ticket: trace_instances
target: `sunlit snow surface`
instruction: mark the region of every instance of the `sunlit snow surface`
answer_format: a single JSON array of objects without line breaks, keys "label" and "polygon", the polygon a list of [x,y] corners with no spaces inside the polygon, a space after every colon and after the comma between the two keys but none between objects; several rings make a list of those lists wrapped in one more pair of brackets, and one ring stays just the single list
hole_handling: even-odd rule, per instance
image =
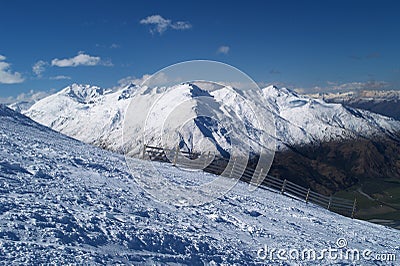
[{"label": "sunlit snow surface", "polygon": [[[160,133],[166,121],[165,114],[176,106],[188,101],[198,106],[200,101],[197,97],[200,93],[209,94],[205,91],[197,90],[197,94],[193,92],[194,85],[182,84],[168,88],[143,88],[132,85],[120,88],[115,91],[103,90],[95,86],[73,84],[65,89],[39,101],[24,113],[34,120],[55,130],[79,140],[115,151],[121,151],[123,143],[121,138],[123,134],[128,136],[129,152],[133,154],[138,153],[144,144],[162,146],[171,148],[176,146],[177,139],[172,138],[170,143],[163,143],[162,138],[176,131],[176,127],[166,127],[164,133]],[[223,87],[210,93],[210,100],[215,101],[219,115],[210,116],[224,121],[231,126],[245,144],[250,134],[253,146],[258,147],[257,143],[265,145],[270,142],[262,138],[262,132],[272,136],[277,150],[284,150],[292,146],[336,140],[350,139],[359,137],[368,138],[375,136],[384,136],[397,139],[400,128],[400,122],[371,112],[346,107],[339,104],[333,104],[299,95],[287,89],[270,86],[263,89],[257,94],[244,97],[257,104],[262,97],[266,106],[256,105],[261,109],[259,113],[264,117],[272,116],[274,120],[274,128],[259,127],[259,122],[247,102],[242,100],[234,90]],[[226,150],[230,147],[227,141],[229,127],[222,131],[220,125],[216,126],[204,119],[194,123],[189,123],[181,132],[185,141],[185,145],[204,152],[211,145],[195,146],[203,142],[207,144],[204,133],[200,129],[199,125],[214,132],[212,139]],[[195,111],[182,107],[177,111],[189,115]],[[157,102],[154,112],[150,113],[145,111]],[[142,134],[144,124],[148,130]],[[142,143],[145,135],[148,143]],[[127,130],[127,125],[132,126],[131,131]],[[248,131],[240,130],[244,126]]]},{"label": "sunlit snow surface", "polygon": [[[225,196],[201,207],[176,207],[157,202],[145,193],[135,180],[138,176],[153,173],[149,168],[154,166],[167,173],[172,181],[189,185],[201,183],[213,179],[212,175],[201,173],[188,173],[168,165],[137,160],[132,174],[127,170],[123,156],[102,150],[79,142],[52,131],[4,107],[0,107],[0,264],[23,263],[33,264],[44,263],[77,263],[100,264],[123,263],[136,265],[141,264],[187,264],[191,265],[214,264],[259,264],[266,263],[295,265],[300,264],[328,265],[348,262],[327,260],[306,262],[298,260],[285,261],[270,261],[257,258],[257,250],[267,245],[271,248],[297,249],[312,248],[318,250],[336,246],[335,241],[341,237],[347,239],[349,248],[364,250],[368,249],[377,253],[400,253],[400,233],[396,230],[340,216],[315,206],[264,190],[248,191],[246,184],[240,183]],[[379,261],[359,261],[363,265],[379,265]]]}]

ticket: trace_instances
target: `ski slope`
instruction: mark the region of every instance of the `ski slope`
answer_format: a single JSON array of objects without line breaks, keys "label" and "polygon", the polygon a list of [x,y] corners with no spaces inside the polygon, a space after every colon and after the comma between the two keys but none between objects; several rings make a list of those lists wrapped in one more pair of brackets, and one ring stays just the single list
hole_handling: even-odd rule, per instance
[{"label": "ski slope", "polygon": [[[374,254],[383,253],[400,254],[400,232],[394,229],[340,216],[313,205],[298,201],[267,190],[248,191],[248,184],[240,183],[224,196],[200,207],[176,207],[155,201],[137,184],[136,179],[154,172],[147,170],[153,166],[166,175],[169,180],[178,184],[193,185],[215,179],[213,175],[200,172],[186,172],[165,164],[131,159],[132,171],[128,171],[123,156],[82,143],[47,128],[1,105],[0,113],[0,262],[5,265],[16,264],[111,264],[152,265],[175,264],[198,265],[246,265],[265,264],[302,265],[346,265],[349,261],[328,259],[305,261],[298,259],[284,261],[277,258],[264,258],[259,251],[266,245],[272,249],[310,249],[321,250],[336,246],[337,238],[344,238],[351,249],[370,249]],[[360,260],[357,265],[389,265],[377,260]]]}]

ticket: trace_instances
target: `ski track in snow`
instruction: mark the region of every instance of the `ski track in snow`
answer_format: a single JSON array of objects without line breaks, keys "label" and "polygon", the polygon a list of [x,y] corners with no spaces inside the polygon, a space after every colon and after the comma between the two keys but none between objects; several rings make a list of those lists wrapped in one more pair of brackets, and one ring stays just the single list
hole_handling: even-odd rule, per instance
[{"label": "ski track in snow", "polygon": [[[336,240],[340,237],[347,239],[349,248],[369,249],[375,252],[400,253],[399,231],[389,228],[337,215],[312,204],[306,204],[270,191],[259,189],[251,193],[247,189],[248,184],[240,183],[223,197],[200,207],[175,207],[156,202],[134,181],[138,176],[150,173],[147,168],[155,166],[172,180],[178,183],[201,183],[214,178],[211,174],[182,171],[169,165],[133,159],[135,165],[131,175],[126,167],[124,157],[77,141],[37,124],[29,119],[0,106],[0,264],[36,264],[45,263],[66,264],[70,263],[101,264],[185,264],[189,265],[218,264],[252,265],[257,264],[307,265],[312,264],[319,265],[346,264],[346,262],[325,260],[313,262],[291,261],[265,261],[257,258],[257,250],[266,245],[272,248],[320,249],[335,247]],[[361,261],[362,265],[391,265],[377,261]]]}]

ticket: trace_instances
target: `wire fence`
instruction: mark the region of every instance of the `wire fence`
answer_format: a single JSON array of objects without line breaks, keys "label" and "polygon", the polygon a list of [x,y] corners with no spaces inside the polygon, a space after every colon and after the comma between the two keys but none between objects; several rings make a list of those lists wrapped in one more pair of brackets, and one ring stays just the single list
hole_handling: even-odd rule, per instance
[{"label": "wire fence", "polygon": [[167,149],[148,145],[144,145],[142,157],[145,159],[147,158],[154,161],[167,162],[180,167],[191,169],[201,169],[206,172],[217,174],[232,178],[237,178],[247,183],[254,184],[263,189],[271,190],[296,199],[304,201],[306,203],[312,203],[318,205],[331,211],[349,217],[354,218],[356,211],[356,198],[354,201],[337,197],[323,195],[314,191],[309,188],[305,188],[286,179],[282,179],[268,175],[264,172],[263,168],[255,168],[248,165],[247,158],[233,158],[229,159],[209,153],[192,153],[178,150],[180,148],[172,149]]}]

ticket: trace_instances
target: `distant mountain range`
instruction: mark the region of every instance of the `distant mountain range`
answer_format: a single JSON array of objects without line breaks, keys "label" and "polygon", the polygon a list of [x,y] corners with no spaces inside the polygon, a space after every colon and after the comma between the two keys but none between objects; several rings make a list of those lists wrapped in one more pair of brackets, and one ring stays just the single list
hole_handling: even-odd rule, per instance
[{"label": "distant mountain range", "polygon": [[352,91],[344,93],[329,93],[313,94],[309,97],[321,98],[328,102],[337,103],[341,103],[344,105],[367,110],[390,117],[400,120],[400,91],[374,91],[369,90],[365,91]]}]

